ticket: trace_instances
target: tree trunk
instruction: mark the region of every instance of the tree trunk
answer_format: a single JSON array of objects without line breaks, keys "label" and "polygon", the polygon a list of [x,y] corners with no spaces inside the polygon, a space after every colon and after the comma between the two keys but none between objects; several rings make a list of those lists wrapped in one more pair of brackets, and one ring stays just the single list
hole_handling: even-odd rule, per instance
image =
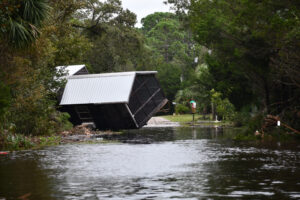
[{"label": "tree trunk", "polygon": [[212,120],[213,120],[217,119],[215,117],[216,114],[215,111],[215,107],[213,102],[211,103],[212,111]]},{"label": "tree trunk", "polygon": [[270,94],[269,87],[267,80],[264,80],[264,84],[265,96],[265,104],[266,112],[269,113],[270,98]]}]

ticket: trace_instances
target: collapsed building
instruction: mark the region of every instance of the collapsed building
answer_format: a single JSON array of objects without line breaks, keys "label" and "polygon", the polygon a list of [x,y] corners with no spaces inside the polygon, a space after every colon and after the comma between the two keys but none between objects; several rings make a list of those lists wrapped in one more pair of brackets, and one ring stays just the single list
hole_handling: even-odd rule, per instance
[{"label": "collapsed building", "polygon": [[85,71],[83,75],[77,75],[74,72],[73,76],[68,76],[66,85],[63,92],[59,105],[61,111],[66,112],[70,114],[70,121],[75,125],[79,125],[85,123],[92,123],[96,129],[103,130],[135,129],[143,127],[151,117],[157,113],[168,101],[165,96],[155,76],[157,72],[155,71],[139,71],[135,72],[108,73],[100,74],[88,74]]}]

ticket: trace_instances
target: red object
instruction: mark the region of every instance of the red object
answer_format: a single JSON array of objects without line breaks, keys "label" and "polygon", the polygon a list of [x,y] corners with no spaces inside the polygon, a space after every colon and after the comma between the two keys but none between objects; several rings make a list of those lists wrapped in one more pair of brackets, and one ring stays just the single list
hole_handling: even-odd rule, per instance
[{"label": "red object", "polygon": [[0,152],[0,155],[7,155],[9,153],[7,152]]}]

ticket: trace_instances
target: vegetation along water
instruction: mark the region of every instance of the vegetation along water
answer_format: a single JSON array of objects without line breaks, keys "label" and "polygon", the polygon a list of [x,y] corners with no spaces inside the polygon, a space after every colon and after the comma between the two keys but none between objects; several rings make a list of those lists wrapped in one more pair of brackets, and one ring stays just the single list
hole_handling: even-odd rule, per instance
[{"label": "vegetation along water", "polygon": [[[136,27],[137,18],[135,13],[123,8],[121,0],[54,0],[0,0],[0,199],[75,199],[167,199],[171,198],[184,199],[210,198],[215,199],[233,198],[242,199],[299,199],[299,161],[300,113],[300,7],[299,1],[265,0],[217,0],[165,0],[172,8],[173,12],[155,12],[142,19],[140,28]],[[179,121],[194,128],[144,129],[138,135],[150,134],[149,145],[109,144],[73,144],[49,147],[41,150],[7,153],[2,151],[28,149],[35,147],[34,143],[45,145],[58,145],[64,132],[73,128],[68,114],[59,112],[57,98],[66,81],[60,78],[66,74],[57,71],[55,66],[85,64],[91,73],[134,71],[158,71],[157,77],[170,104],[160,114],[171,120]],[[242,127],[237,134],[219,134],[220,128],[195,128],[206,120],[213,121],[219,120],[232,127]],[[197,103],[196,122],[189,124],[190,105],[191,99]],[[162,140],[155,138],[155,134],[166,137]]]},{"label": "vegetation along water", "polygon": [[[288,142],[275,143],[247,142],[233,142],[230,138],[239,132],[231,128],[214,128],[170,127],[168,128],[144,128],[140,130],[126,132],[127,143],[89,144],[72,144],[45,148],[40,150],[15,152],[8,155],[0,157],[0,199],[14,199],[26,195],[30,200],[50,199],[168,199],[300,199],[300,184],[299,180],[300,172],[300,143]],[[146,140],[151,140],[151,144],[133,144],[128,141]]]}]

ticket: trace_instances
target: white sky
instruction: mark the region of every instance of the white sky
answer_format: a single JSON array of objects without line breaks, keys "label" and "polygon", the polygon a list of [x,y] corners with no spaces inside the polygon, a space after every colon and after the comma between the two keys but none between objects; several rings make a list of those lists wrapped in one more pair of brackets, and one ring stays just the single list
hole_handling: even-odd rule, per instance
[{"label": "white sky", "polygon": [[141,27],[141,23],[140,22],[142,18],[146,17],[146,16],[155,12],[170,12],[169,5],[165,5],[163,2],[165,1],[163,0],[122,0],[122,5],[125,10],[126,8],[133,12],[137,15],[137,22],[136,27]]}]

